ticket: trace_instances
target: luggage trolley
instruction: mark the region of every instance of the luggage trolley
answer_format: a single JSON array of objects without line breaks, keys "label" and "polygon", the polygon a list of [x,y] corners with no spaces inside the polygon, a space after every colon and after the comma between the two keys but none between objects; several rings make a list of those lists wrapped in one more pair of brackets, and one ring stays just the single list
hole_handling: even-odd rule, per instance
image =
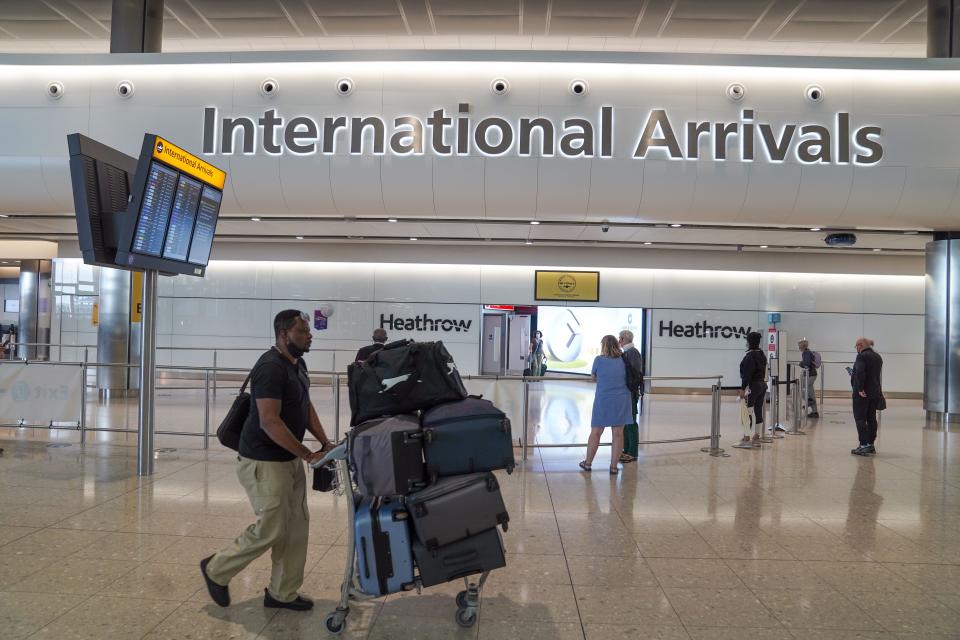
[{"label": "luggage trolley", "polygon": [[[337,608],[325,617],[324,626],[329,633],[339,635],[344,632],[351,601],[360,602],[382,596],[369,594],[363,591],[357,578],[357,553],[354,534],[357,499],[348,463],[348,440],[345,439],[319,461],[313,464],[314,468],[333,462],[336,470],[336,492],[346,497],[349,532],[347,540],[347,557],[344,577],[341,587],[341,597]],[[471,627],[476,623],[479,604],[480,592],[488,577],[490,572],[485,570],[476,581],[472,581],[470,576],[464,578],[465,589],[456,595],[457,610],[455,616],[456,623],[462,627]],[[416,576],[414,587],[419,593],[422,589],[420,579]]]}]

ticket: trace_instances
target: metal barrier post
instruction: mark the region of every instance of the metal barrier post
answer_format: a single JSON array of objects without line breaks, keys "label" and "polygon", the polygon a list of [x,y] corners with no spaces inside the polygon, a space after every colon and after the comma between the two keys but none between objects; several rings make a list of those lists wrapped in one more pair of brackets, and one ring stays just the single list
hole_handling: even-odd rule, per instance
[{"label": "metal barrier post", "polygon": [[824,386],[825,372],[822,366],[819,375],[820,380],[819,399],[818,411],[824,411]]},{"label": "metal barrier post", "polygon": [[792,435],[805,435],[805,432],[801,430],[801,417],[803,410],[803,406],[800,395],[800,379],[796,379],[789,382],[793,388],[794,395],[793,400],[793,427],[789,434]]},{"label": "metal barrier post", "polygon": [[522,432],[521,451],[524,462],[528,456],[529,411],[529,384],[525,377],[522,382],[523,387],[522,406]]},{"label": "metal barrier post", "polygon": [[81,366],[81,402],[79,426],[80,432],[80,441],[82,447],[85,443],[86,421],[86,404],[87,382],[87,372],[88,350],[85,346],[83,362]]},{"label": "metal barrier post", "polygon": [[332,373],[331,382],[333,398],[334,424],[335,433],[334,442],[339,442],[340,438],[340,377],[338,373]]},{"label": "metal barrier post", "polygon": [[213,388],[212,395],[214,404],[216,402],[217,388],[217,369],[218,363],[217,352],[216,348],[213,353]]},{"label": "metal barrier post", "polygon": [[701,451],[708,453],[714,457],[729,457],[720,446],[720,431],[721,389],[720,378],[718,378],[716,384],[711,387],[711,398],[712,402],[711,407],[710,444],[709,448],[702,448]]},{"label": "metal barrier post", "polygon": [[779,431],[786,431],[780,421],[780,382],[778,377],[774,376],[772,379],[771,390],[772,388],[771,407],[772,415],[768,429],[770,433],[769,437],[771,441],[774,439],[781,439],[784,437]]},{"label": "metal barrier post", "polygon": [[204,414],[203,446],[204,450],[209,448],[210,409],[211,408],[210,385],[210,370],[208,369],[204,371],[204,387],[205,391]]}]

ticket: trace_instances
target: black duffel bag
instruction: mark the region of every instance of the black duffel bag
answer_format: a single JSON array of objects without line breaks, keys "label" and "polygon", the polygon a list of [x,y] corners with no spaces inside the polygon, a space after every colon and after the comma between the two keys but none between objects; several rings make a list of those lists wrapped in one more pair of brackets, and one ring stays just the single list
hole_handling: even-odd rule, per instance
[{"label": "black duffel bag", "polygon": [[221,444],[233,450],[238,451],[243,427],[250,413],[251,401],[251,395],[245,391],[252,374],[248,374],[231,406],[216,432],[216,436]]},{"label": "black duffel bag", "polygon": [[383,416],[415,412],[441,403],[462,400],[468,396],[452,357],[441,342],[419,342],[404,340],[388,344],[365,360],[348,366],[348,381],[351,412],[351,425],[356,425],[367,420]]}]

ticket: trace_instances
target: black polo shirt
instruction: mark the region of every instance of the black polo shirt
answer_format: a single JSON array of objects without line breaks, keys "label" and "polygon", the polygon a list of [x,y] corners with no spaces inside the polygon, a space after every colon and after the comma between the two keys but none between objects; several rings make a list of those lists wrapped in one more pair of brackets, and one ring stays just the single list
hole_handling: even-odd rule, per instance
[{"label": "black polo shirt", "polygon": [[250,412],[242,430],[239,451],[242,457],[264,461],[288,461],[297,457],[273,441],[261,427],[256,401],[261,398],[280,399],[281,403],[280,417],[297,440],[302,442],[309,422],[309,379],[304,361],[300,357],[294,365],[275,348],[271,348],[258,359],[251,372],[250,384],[252,400]]}]

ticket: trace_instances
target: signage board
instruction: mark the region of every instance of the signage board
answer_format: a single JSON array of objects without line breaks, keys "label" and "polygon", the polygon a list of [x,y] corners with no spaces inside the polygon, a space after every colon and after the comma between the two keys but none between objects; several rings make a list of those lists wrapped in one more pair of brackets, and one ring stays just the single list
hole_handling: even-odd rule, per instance
[{"label": "signage board", "polygon": [[225,172],[157,135],[146,133],[135,178],[132,185],[129,212],[117,249],[117,264],[127,268],[156,269],[164,272],[202,276],[208,263],[220,210],[226,177]]},{"label": "signage board", "polygon": [[131,282],[131,305],[130,315],[132,323],[142,323],[142,317],[143,280],[144,275],[142,271],[136,271],[132,273]]},{"label": "signage board", "polygon": [[767,354],[769,358],[778,358],[779,337],[777,329],[774,327],[769,327],[767,334]]},{"label": "signage board", "polygon": [[576,301],[599,302],[599,271],[558,271],[536,270],[535,275],[535,301]]},{"label": "signage board", "polygon": [[621,330],[630,330],[634,335],[634,346],[642,352],[643,320],[644,310],[639,308],[540,306],[537,313],[537,326],[543,335],[548,371],[560,371],[566,373],[590,374],[594,358],[601,353],[601,339],[606,335],[618,335]]}]

